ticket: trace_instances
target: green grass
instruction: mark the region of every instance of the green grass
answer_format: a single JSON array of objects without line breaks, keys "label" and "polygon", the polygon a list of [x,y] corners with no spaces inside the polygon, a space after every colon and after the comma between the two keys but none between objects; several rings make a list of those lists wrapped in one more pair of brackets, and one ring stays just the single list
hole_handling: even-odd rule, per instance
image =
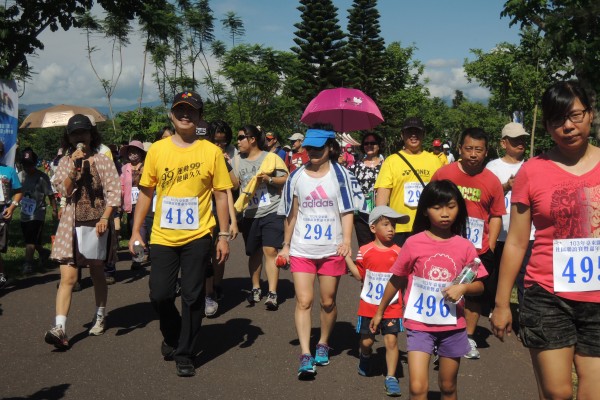
[{"label": "green grass", "polygon": [[[1,255],[4,265],[4,270],[5,276],[9,279],[21,278],[22,275],[20,270],[25,258],[25,245],[21,229],[21,220],[20,207],[14,213],[11,221],[9,224],[9,235],[8,248],[6,253]],[[52,221],[51,207],[47,206],[46,217],[42,235],[43,242],[46,249],[51,249],[51,245],[50,236],[55,234],[58,225],[58,221]],[[34,262],[34,272],[44,272],[49,268],[56,267],[51,263],[43,268],[37,262]],[[36,251],[34,258],[36,261],[38,256]]]}]

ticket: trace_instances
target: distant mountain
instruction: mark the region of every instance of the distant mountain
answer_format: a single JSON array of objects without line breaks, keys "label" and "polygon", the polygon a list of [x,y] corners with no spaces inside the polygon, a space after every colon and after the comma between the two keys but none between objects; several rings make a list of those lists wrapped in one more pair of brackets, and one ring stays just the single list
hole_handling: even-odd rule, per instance
[{"label": "distant mountain", "polygon": [[[50,103],[44,103],[42,104],[20,104],[18,108],[23,109],[26,115],[32,112],[51,107],[57,105]],[[134,110],[138,108],[138,103],[122,106],[114,106],[113,110],[115,114],[121,112]],[[159,100],[151,102],[142,103],[142,107],[147,107],[151,108],[163,105]],[[99,106],[95,108],[101,113],[108,116],[109,112],[108,106]]]}]

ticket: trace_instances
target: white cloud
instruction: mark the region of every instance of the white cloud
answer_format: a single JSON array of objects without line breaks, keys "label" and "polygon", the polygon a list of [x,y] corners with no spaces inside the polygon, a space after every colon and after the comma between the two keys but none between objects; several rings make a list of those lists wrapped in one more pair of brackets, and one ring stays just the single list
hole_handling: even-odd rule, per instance
[{"label": "white cloud", "polygon": [[476,82],[469,83],[465,75],[464,68],[455,60],[434,59],[426,62],[423,77],[428,79],[429,81],[426,85],[432,97],[439,97],[445,100],[451,100],[454,96],[456,90],[461,90],[469,101],[481,101],[486,102],[490,95],[488,90],[479,86]]},{"label": "white cloud", "polygon": [[458,61],[460,60],[452,59],[433,59],[426,62],[425,65],[428,68],[443,68],[456,67],[461,65],[462,64]]}]

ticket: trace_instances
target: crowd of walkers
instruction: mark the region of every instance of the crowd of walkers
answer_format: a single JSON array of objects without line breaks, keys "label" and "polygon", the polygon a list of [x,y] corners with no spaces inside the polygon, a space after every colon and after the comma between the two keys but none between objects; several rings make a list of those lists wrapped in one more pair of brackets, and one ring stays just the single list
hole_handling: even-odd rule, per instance
[{"label": "crowd of walkers", "polygon": [[[541,399],[572,397],[571,365],[578,374],[577,398],[593,398],[600,388],[592,373],[600,369],[600,281],[597,276],[600,247],[600,150],[588,142],[594,117],[591,101],[577,82],[558,82],[547,89],[542,98],[543,124],[555,144],[548,152],[525,161],[528,134],[521,123],[511,122],[502,128],[500,145],[504,155],[486,163],[491,144],[488,133],[478,127],[464,129],[455,145],[433,138],[431,153],[423,148],[427,130],[420,117],[407,117],[401,128],[401,147],[384,159],[384,140],[374,132],[365,132],[357,149],[341,142],[327,122],[289,136],[289,147],[279,135],[251,124],[238,128],[235,148],[233,131],[223,120],[210,123],[207,136],[199,135],[196,128],[203,125],[203,102],[197,93],[186,91],[174,97],[169,116],[173,127],[160,131],[151,147],[134,140],[117,152],[105,151],[96,127],[85,115],[72,116],[63,136],[62,152],[51,180],[36,168],[37,156],[29,148],[22,152],[23,171],[18,175],[11,167],[0,166],[2,215],[0,244],[6,252],[6,226],[19,205],[26,250],[23,270],[30,273],[36,249],[41,259],[51,258],[61,264],[54,325],[45,335],[46,343],[68,350],[67,317],[81,267],[90,267],[96,304],[89,335],[101,335],[106,329],[107,284],[113,283],[118,239],[128,229],[133,270],[150,263],[150,300],[159,317],[162,357],[174,361],[178,376],[194,376],[194,358],[199,350],[202,318],[216,316],[224,293],[222,284],[231,241],[241,232],[248,261],[248,303],[263,304],[268,311],[278,311],[279,268],[290,266],[296,298],[294,319],[300,346],[298,379],[314,379],[318,367],[329,365],[330,338],[337,319],[336,297],[341,277],[348,274],[363,283],[357,297],[358,375],[371,376],[373,345],[377,334],[383,335],[386,351],[385,393],[391,397],[402,394],[397,376],[399,332],[405,332],[408,361],[410,398],[427,399],[430,361],[438,362],[441,399],[455,399],[458,395],[458,375],[461,359],[480,359],[475,331],[481,314],[490,318],[493,333],[502,340],[512,331],[511,293],[516,282],[518,297],[519,339],[529,349]],[[50,256],[40,241],[47,203],[59,221]],[[315,350],[310,347],[314,298],[319,300],[320,334]],[[360,251],[352,255],[352,231],[356,234]],[[181,294],[181,313],[174,304]],[[121,228],[121,213],[126,216],[126,227]],[[260,283],[264,268],[267,289]]]}]

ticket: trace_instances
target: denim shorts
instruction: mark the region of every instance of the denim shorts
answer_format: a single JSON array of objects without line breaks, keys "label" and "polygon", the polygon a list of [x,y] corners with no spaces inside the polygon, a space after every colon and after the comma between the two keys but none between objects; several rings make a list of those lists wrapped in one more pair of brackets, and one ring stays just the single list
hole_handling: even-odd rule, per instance
[{"label": "denim shorts", "polygon": [[[404,330],[401,318],[383,318],[380,322],[377,332],[374,334],[383,334],[381,335],[393,334],[395,335],[400,332],[403,332]],[[357,324],[356,328],[356,332],[363,335],[373,335],[369,328],[372,318],[363,316],[358,316]]]},{"label": "denim shorts", "polygon": [[461,329],[445,331],[431,332],[422,331],[407,329],[407,352],[416,351],[432,354],[437,346],[437,353],[440,357],[455,358],[461,358],[470,351],[470,346],[468,340],[467,334],[465,329]]},{"label": "denim shorts", "polygon": [[580,302],[561,298],[549,292],[535,283],[530,288],[525,288],[523,303],[520,308],[519,322],[520,326],[520,336],[524,345],[529,348],[549,350],[575,346],[575,350],[579,355],[600,356],[600,303]]}]

